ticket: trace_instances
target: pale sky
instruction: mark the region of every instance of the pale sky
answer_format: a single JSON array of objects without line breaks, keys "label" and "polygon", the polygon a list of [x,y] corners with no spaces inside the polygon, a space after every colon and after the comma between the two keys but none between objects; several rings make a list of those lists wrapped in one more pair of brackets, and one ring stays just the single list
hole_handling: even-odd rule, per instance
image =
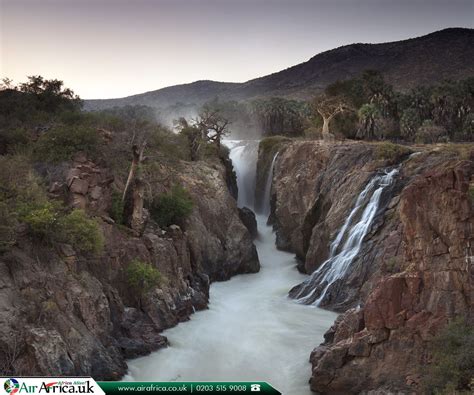
[{"label": "pale sky", "polygon": [[39,74],[49,78],[61,79],[84,99],[121,97],[183,83],[206,79],[222,81],[241,82],[277,71],[307,60],[316,54],[335,47],[356,42],[386,42],[418,36],[448,27],[474,27],[474,0],[468,0],[185,0],[0,0],[0,77],[10,77],[16,82],[24,81],[27,75]]}]

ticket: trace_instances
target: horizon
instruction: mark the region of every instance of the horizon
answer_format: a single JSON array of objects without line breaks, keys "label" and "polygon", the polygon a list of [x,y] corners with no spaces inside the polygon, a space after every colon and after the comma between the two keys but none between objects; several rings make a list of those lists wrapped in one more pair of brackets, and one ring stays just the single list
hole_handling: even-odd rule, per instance
[{"label": "horizon", "polygon": [[[237,5],[227,1],[207,0],[199,4],[195,1],[140,0],[131,5],[120,0],[113,3],[109,0],[71,2],[23,0],[4,0],[0,3],[2,8],[0,76],[12,78],[15,83],[24,81],[28,75],[41,75],[62,80],[84,100],[122,98],[178,85],[190,84],[199,81],[241,83],[275,73],[305,62],[317,55],[336,48],[357,43],[378,44],[410,39],[450,28],[472,29],[474,25],[471,17],[474,6],[470,1],[457,0],[447,4],[438,0],[426,2],[402,2],[396,6],[387,1],[362,0],[356,5],[347,0],[310,2],[306,0],[293,2],[278,0],[243,1]],[[200,23],[201,19],[212,24]]]}]

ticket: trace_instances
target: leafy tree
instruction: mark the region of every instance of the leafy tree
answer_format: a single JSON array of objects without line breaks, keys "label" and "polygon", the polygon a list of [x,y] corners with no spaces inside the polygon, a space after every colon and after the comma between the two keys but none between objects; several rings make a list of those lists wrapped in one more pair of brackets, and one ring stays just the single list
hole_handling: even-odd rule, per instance
[{"label": "leafy tree", "polygon": [[191,161],[198,161],[200,153],[202,147],[206,142],[201,129],[197,125],[193,125],[189,124],[185,118],[181,118],[175,122],[175,126],[181,135],[186,139]]},{"label": "leafy tree", "polygon": [[373,103],[369,104],[365,104],[358,110],[359,122],[360,126],[358,130],[357,137],[361,138],[370,139],[376,138],[375,137],[379,127],[378,121],[381,116],[381,113],[377,105]]},{"label": "leafy tree", "polygon": [[420,114],[413,108],[409,108],[404,111],[401,118],[400,122],[401,132],[402,136],[408,140],[412,140],[417,130],[421,124]]},{"label": "leafy tree", "polygon": [[257,121],[260,130],[262,130],[264,135],[278,135],[295,136],[302,135],[305,128],[305,119],[309,114],[309,109],[305,103],[281,98],[272,98],[267,100],[255,100],[252,104],[253,114]]},{"label": "leafy tree", "polygon": [[58,162],[70,160],[74,154],[81,151],[93,156],[97,153],[98,148],[100,141],[97,130],[90,127],[76,126],[57,126],[44,132],[38,140],[35,149],[37,159],[52,162]]}]

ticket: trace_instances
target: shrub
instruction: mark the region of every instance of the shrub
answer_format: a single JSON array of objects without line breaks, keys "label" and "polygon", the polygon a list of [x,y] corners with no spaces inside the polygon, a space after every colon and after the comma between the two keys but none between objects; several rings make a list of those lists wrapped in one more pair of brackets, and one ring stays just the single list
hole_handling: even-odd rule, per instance
[{"label": "shrub", "polygon": [[322,137],[321,129],[313,126],[304,130],[304,136],[307,138],[311,139],[315,139],[319,140],[323,138]]},{"label": "shrub", "polygon": [[447,131],[444,127],[436,125],[430,120],[425,120],[422,125],[419,127],[415,136],[415,141],[418,143],[423,143],[427,144],[441,142],[446,142],[448,138]]},{"label": "shrub", "polygon": [[132,287],[137,291],[141,293],[147,292],[154,287],[158,286],[162,278],[161,274],[156,268],[149,264],[144,262],[137,259],[135,259],[127,266],[127,280],[131,287]]},{"label": "shrub", "polygon": [[94,128],[76,125],[70,126],[59,126],[45,132],[39,139],[35,150],[37,159],[50,162],[56,162],[65,161],[71,159],[72,155],[78,152],[82,151],[92,156],[96,154],[99,141],[99,136]]},{"label": "shrub", "polygon": [[61,233],[60,239],[65,242],[72,245],[77,251],[86,252],[99,253],[102,251],[104,243],[104,237],[96,221],[88,217],[83,210],[76,209],[60,219],[59,229]]},{"label": "shrub", "polygon": [[10,211],[10,207],[4,202],[0,202],[0,253],[8,250],[11,246],[15,244],[15,218],[14,214]]},{"label": "shrub", "polygon": [[387,160],[391,162],[395,162],[396,161],[403,156],[407,155],[412,152],[410,149],[400,145],[389,142],[384,142],[376,145],[375,154],[376,158],[382,160]]},{"label": "shrub", "polygon": [[474,389],[472,385],[474,376],[474,327],[463,319],[457,319],[452,322],[443,330],[439,334],[432,343],[431,350],[433,357],[432,363],[429,365],[424,382],[426,393],[456,393],[453,390],[470,392]]},{"label": "shrub", "polygon": [[188,192],[182,187],[177,185],[172,188],[171,192],[163,194],[154,202],[153,201],[150,212],[152,217],[161,227],[167,227],[173,224],[177,224],[182,226],[184,220],[191,214],[193,207],[193,202]]},{"label": "shrub", "polygon": [[56,206],[47,200],[46,202],[40,203],[36,202],[30,203],[23,203],[18,206],[19,220],[27,224],[29,233],[33,236],[44,241],[52,241],[56,236],[58,229],[59,214]]},{"label": "shrub", "polygon": [[116,191],[113,191],[112,194],[111,201],[111,205],[109,213],[111,218],[118,224],[122,224],[124,223],[123,218],[124,206],[124,202],[122,201],[122,197],[120,193]]},{"label": "shrub", "polygon": [[262,139],[259,144],[259,151],[266,152],[272,151],[281,144],[287,142],[291,141],[288,137],[282,136],[270,136],[272,137],[267,137]]}]

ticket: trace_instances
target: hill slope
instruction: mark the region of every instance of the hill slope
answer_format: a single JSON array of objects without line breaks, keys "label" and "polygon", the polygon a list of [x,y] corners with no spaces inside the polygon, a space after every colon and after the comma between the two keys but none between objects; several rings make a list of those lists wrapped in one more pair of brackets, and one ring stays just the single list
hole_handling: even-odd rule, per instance
[{"label": "hill slope", "polygon": [[474,29],[456,28],[449,28],[420,37],[401,41],[378,44],[352,44],[321,53],[305,62],[276,73],[242,83],[229,83],[210,81],[198,81],[190,84],[178,85],[119,99],[87,100],[84,105],[87,110],[100,109],[116,106],[141,104],[159,108],[164,108],[178,103],[199,105],[216,97],[225,100],[240,100],[261,97],[279,96],[306,99],[319,92],[332,82],[353,77],[368,69],[380,70],[389,82],[402,91],[421,84],[432,84],[445,79],[461,79],[474,75]]}]

